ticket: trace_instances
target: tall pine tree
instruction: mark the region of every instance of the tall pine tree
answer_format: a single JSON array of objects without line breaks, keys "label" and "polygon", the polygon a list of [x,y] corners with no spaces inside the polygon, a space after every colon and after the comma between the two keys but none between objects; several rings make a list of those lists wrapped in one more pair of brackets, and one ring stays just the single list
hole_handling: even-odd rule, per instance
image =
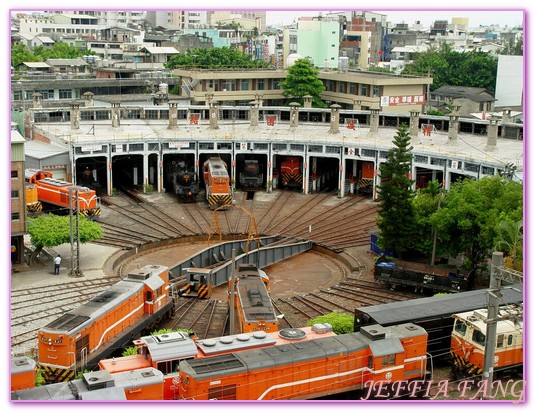
[{"label": "tall pine tree", "polygon": [[379,185],[378,200],[380,201],[377,224],[380,231],[379,246],[385,249],[392,249],[397,257],[402,258],[409,251],[414,250],[413,244],[419,240],[415,239],[416,229],[416,218],[412,200],[414,193],[411,187],[414,182],[410,177],[412,162],[412,157],[409,132],[406,124],[402,124],[398,129],[393,141],[394,147],[388,151],[387,160],[380,165],[381,184]]}]

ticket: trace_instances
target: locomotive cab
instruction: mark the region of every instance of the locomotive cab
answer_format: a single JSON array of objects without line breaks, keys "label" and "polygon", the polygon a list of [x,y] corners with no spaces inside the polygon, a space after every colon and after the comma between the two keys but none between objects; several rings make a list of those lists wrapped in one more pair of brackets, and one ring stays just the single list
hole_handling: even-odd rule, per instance
[{"label": "locomotive cab", "polygon": [[181,290],[181,296],[194,297],[205,299],[209,299],[212,294],[212,287],[210,277],[211,269],[195,268],[188,268],[186,275],[187,280],[187,284],[184,289]]},{"label": "locomotive cab", "polygon": [[[452,370],[457,377],[479,375],[483,372],[485,348],[487,336],[487,322],[488,313],[486,309],[482,309],[453,315],[454,323],[452,334],[450,351],[453,359]],[[494,364],[494,370],[521,368],[523,360],[523,326],[522,315],[520,314],[515,320],[499,320],[497,324]],[[508,306],[500,310],[502,315],[518,310],[516,306]]]}]

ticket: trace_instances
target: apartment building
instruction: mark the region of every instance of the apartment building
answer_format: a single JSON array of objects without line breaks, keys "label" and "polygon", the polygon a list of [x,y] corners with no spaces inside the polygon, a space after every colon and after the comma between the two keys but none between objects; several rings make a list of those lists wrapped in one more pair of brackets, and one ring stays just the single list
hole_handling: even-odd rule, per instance
[{"label": "apartment building", "polygon": [[24,151],[25,140],[15,127],[17,126],[12,126],[11,131],[11,200],[10,204],[11,208],[11,258],[12,264],[22,263],[24,242],[23,237],[27,230],[26,215],[25,175],[25,149]]}]

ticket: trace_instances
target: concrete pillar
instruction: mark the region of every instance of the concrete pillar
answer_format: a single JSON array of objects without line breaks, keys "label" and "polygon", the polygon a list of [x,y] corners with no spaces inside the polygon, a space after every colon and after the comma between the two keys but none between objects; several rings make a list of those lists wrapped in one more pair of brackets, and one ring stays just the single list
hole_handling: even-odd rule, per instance
[{"label": "concrete pillar", "polygon": [[77,103],[71,103],[70,108],[71,108],[70,113],[70,119],[71,129],[76,130],[80,129],[80,105]]},{"label": "concrete pillar", "polygon": [[411,137],[418,137],[419,131],[419,117],[420,113],[421,112],[413,110],[415,111],[410,111],[410,118],[409,133]]},{"label": "concrete pillar", "polygon": [[143,158],[143,168],[142,172],[143,178],[143,193],[147,193],[147,186],[150,182],[149,181],[149,164],[148,166],[149,155],[144,153]]},{"label": "concrete pillar", "polygon": [[511,109],[504,109],[502,114],[502,118],[501,125],[502,123],[501,137],[504,138],[506,134],[506,129],[505,125],[506,123],[510,123],[512,121],[511,116]]},{"label": "concrete pillar", "polygon": [[210,103],[209,114],[210,119],[209,122],[209,128],[215,130],[219,129],[218,122],[218,108],[215,103]]},{"label": "concrete pillar", "polygon": [[214,95],[213,93],[206,93],[205,95],[206,103],[209,107],[212,102],[213,104],[213,99]]},{"label": "concrete pillar", "polygon": [[87,107],[92,107],[94,102],[93,101],[94,94],[90,92],[87,92],[83,94],[84,106]]},{"label": "concrete pillar", "polygon": [[487,128],[487,144],[484,150],[491,151],[495,150],[497,146],[498,128],[498,120],[496,117],[492,116],[490,120],[490,122]]},{"label": "concrete pillar", "polygon": [[42,94],[36,92],[32,94],[32,107],[35,108],[42,108]]},{"label": "concrete pillar", "polygon": [[250,102],[251,109],[250,112],[250,129],[252,129],[256,128],[259,124],[259,102],[255,100],[255,101]]},{"label": "concrete pillar", "polygon": [[459,116],[453,113],[449,115],[450,122],[449,120],[448,141],[449,142],[453,142],[457,141],[459,124]]},{"label": "concrete pillar", "polygon": [[312,108],[312,101],[313,97],[310,95],[305,95],[304,97],[303,95],[304,101],[304,108]]},{"label": "concrete pillar", "polygon": [[336,134],[340,133],[339,128],[340,117],[339,112],[341,106],[337,104],[334,104],[330,106],[331,110],[331,116],[329,134]]},{"label": "concrete pillar", "polygon": [[370,129],[369,133],[371,134],[376,133],[378,132],[379,124],[379,117],[380,109],[378,108],[372,108],[374,109],[370,109]]},{"label": "concrete pillar", "polygon": [[178,108],[178,103],[174,102],[169,102],[169,122],[168,129],[176,129],[178,126],[178,111],[177,106]]},{"label": "concrete pillar", "polygon": [[291,109],[290,110],[290,128],[292,129],[297,128],[299,121],[299,114],[298,109],[300,105],[300,104],[296,102],[293,102],[289,104]]},{"label": "concrete pillar", "polygon": [[120,102],[118,101],[113,101],[111,104],[112,109],[111,110],[112,123],[112,127],[117,128],[115,127],[120,127]]},{"label": "concrete pillar", "polygon": [[511,122],[511,109],[505,109],[503,110],[502,119],[502,124]]},{"label": "concrete pillar", "polygon": [[261,94],[255,94],[255,99],[258,103],[259,108],[260,107],[263,107],[263,95]]}]

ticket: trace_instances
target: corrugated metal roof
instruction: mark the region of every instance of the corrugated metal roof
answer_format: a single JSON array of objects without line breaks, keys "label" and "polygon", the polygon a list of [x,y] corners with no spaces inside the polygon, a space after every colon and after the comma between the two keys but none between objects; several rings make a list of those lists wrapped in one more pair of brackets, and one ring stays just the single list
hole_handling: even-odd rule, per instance
[{"label": "corrugated metal roof", "polygon": [[24,62],[21,64],[29,68],[50,68],[50,65],[44,62]]},{"label": "corrugated metal roof", "polygon": [[26,156],[31,157],[37,159],[44,159],[49,158],[54,156],[63,155],[68,153],[68,148],[63,148],[46,143],[32,140],[26,142],[25,147],[25,152]]},{"label": "corrugated metal roof", "polygon": [[88,64],[87,62],[80,58],[76,58],[74,59],[47,59],[46,61],[49,65],[54,66],[87,66]]},{"label": "corrugated metal roof", "polygon": [[173,47],[144,47],[139,51],[146,51],[151,54],[179,54],[178,50],[177,50]]}]

